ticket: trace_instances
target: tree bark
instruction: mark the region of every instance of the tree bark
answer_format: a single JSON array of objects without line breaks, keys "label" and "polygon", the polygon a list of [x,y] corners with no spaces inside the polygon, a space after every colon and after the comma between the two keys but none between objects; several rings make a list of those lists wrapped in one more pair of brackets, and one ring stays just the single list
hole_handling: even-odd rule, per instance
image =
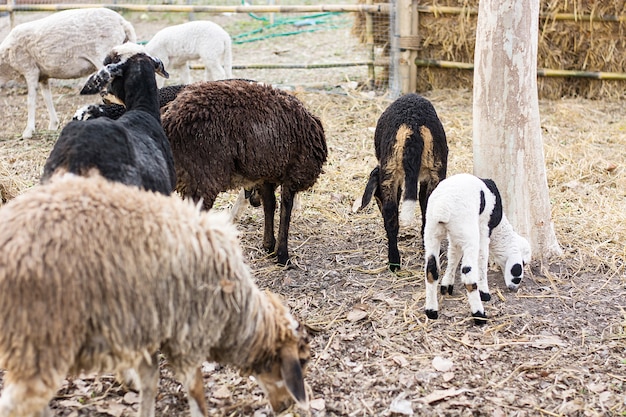
[{"label": "tree bark", "polygon": [[552,222],[539,113],[537,85],[537,64],[539,0],[480,0],[476,39],[473,96],[473,144],[474,174],[480,177],[493,179],[499,187],[503,199],[504,211],[517,232],[530,240],[534,258],[546,258],[561,253]]}]

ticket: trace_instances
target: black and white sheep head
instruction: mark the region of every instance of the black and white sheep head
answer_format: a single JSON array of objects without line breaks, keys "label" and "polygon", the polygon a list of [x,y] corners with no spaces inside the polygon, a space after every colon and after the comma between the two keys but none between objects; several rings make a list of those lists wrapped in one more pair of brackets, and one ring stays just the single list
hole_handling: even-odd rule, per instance
[{"label": "black and white sheep head", "polygon": [[144,46],[129,42],[113,48],[103,61],[104,67],[94,74],[90,76],[80,93],[81,95],[96,94],[102,92],[105,88],[109,87],[109,92],[119,98],[123,101],[123,82],[117,85],[113,85],[115,79],[122,77],[128,67],[129,61],[136,61],[149,58],[154,66],[155,73],[169,79],[169,75],[165,69],[161,60],[146,53]]},{"label": "black and white sheep head", "polygon": [[514,291],[518,289],[523,278],[524,267],[531,259],[531,249],[528,240],[521,236],[515,233],[513,237],[513,242],[511,242],[507,252],[507,256],[503,260],[504,262],[500,264],[504,275],[505,284],[509,290]]}]

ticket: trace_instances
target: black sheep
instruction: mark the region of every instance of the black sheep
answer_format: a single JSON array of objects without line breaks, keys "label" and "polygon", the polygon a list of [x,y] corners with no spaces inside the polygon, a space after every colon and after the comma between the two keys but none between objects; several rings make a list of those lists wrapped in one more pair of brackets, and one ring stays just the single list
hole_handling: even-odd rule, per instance
[{"label": "black sheep", "polygon": [[65,171],[81,175],[87,175],[94,169],[107,179],[169,195],[173,191],[176,181],[173,157],[169,143],[161,125],[160,110],[157,95],[155,72],[167,78],[167,73],[158,59],[148,56],[139,45],[128,43],[114,49],[104,60],[104,67],[97,73],[91,76],[80,94],[96,94],[108,85],[111,92],[125,104],[127,110],[116,120],[104,118],[83,121],[73,120],[64,127],[45,164],[41,182],[46,183],[56,171]]},{"label": "black sheep", "polygon": [[[445,131],[432,104],[426,99],[416,94],[406,94],[395,101],[385,110],[378,120],[374,136],[376,156],[379,162],[378,166],[372,170],[361,201],[360,210],[366,207],[374,195],[381,211],[388,240],[388,254],[389,268],[393,271],[400,269],[400,256],[397,244],[397,239],[400,221],[409,224],[414,215],[419,186],[419,199],[422,217],[421,231],[423,236],[427,203],[428,198],[438,183],[446,177],[448,149]],[[404,189],[404,193],[400,217],[398,207]]]}]

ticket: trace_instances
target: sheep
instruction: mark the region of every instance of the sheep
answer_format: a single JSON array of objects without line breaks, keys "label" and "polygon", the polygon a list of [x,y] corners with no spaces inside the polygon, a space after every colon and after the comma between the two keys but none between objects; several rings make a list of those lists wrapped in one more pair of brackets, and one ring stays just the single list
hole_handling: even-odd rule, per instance
[{"label": "sheep", "polygon": [[[209,81],[232,78],[232,40],[228,33],[220,26],[212,21],[194,21],[167,27],[157,32],[146,45],[147,52],[151,55],[161,59],[167,68],[183,68],[183,84],[191,84],[191,76],[188,61],[199,59],[203,62],[205,68],[204,79]],[[159,80],[159,88],[164,84]]]},{"label": "sheep", "polygon": [[[358,199],[355,205],[358,211],[363,210],[369,203],[373,195],[382,214],[388,242],[388,255],[389,269],[394,272],[401,268],[397,239],[400,224],[410,224],[414,216],[419,185],[419,198],[422,216],[421,232],[423,236],[427,204],[428,198],[438,183],[446,177],[448,150],[445,131],[432,104],[425,98],[415,94],[406,94],[394,101],[382,114],[377,123],[374,136],[376,157],[380,163],[371,171],[359,208]],[[398,206],[404,188],[404,193],[400,215],[398,215]]]},{"label": "sheep", "polygon": [[72,121],[65,126],[46,161],[41,179],[44,183],[49,180],[56,170],[62,169],[78,174],[83,174],[95,167],[107,179],[171,195],[176,181],[173,157],[169,143],[160,122],[160,110],[157,98],[155,72],[164,76],[168,76],[161,61],[146,54],[142,46],[128,43],[114,48],[104,60],[105,67],[90,77],[80,94],[96,94],[108,83],[111,90],[126,106],[126,111],[119,119],[99,118],[83,121]]},{"label": "sheep", "polygon": [[86,76],[102,67],[102,60],[112,47],[127,42],[136,42],[136,36],[133,26],[116,12],[105,8],[92,8],[61,11],[41,19],[16,25],[0,45],[0,84],[19,78],[25,78],[28,89],[27,103],[28,111],[28,118],[26,127],[22,134],[23,139],[31,139],[35,130],[37,86],[41,84],[41,92],[49,114],[49,130],[56,130],[60,123],[53,104],[49,78],[70,79]]},{"label": "sheep", "polygon": [[[263,247],[267,252],[276,254],[279,265],[287,265],[289,261],[287,239],[295,194],[314,186],[327,157],[327,146],[323,127],[320,119],[308,111],[296,97],[288,93],[263,84],[234,79],[214,82],[199,82],[189,85],[163,109],[163,125],[172,147],[178,181],[176,188],[181,196],[203,201],[204,209],[211,209],[218,193],[240,187],[251,189],[256,185],[264,208],[264,228]],[[274,237],[275,189],[281,185],[281,201],[278,240]]]},{"label": "sheep", "polygon": [[457,267],[461,261],[461,279],[467,291],[470,307],[476,324],[484,324],[486,317],[482,302],[491,300],[487,279],[488,261],[490,257],[503,271],[506,286],[512,291],[516,291],[521,283],[524,265],[530,261],[531,251],[528,241],[514,231],[504,212],[500,194],[494,180],[482,179],[470,174],[458,174],[441,181],[430,196],[426,213],[426,221],[424,234],[426,291],[425,313],[431,319],[436,319],[438,315],[437,284],[439,280],[440,263],[439,256],[441,240],[448,238],[448,265],[441,283],[441,294],[452,294]]},{"label": "sheep", "polygon": [[67,375],[83,372],[135,371],[140,380],[139,417],[153,416],[159,372],[159,351],[187,389],[192,417],[207,416],[200,364],[206,360],[237,367],[245,374],[253,375],[267,394],[272,408],[279,413],[295,402],[305,407],[308,400],[303,376],[310,353],[306,330],[289,312],[277,295],[261,290],[255,285],[238,241],[237,231],[225,214],[202,211],[190,202],[106,180],[93,170],[88,178],[60,172],[47,184],[36,186],[0,208],[0,304],[0,368],[5,369],[4,389],[0,398],[0,417],[45,415],[48,404]]}]

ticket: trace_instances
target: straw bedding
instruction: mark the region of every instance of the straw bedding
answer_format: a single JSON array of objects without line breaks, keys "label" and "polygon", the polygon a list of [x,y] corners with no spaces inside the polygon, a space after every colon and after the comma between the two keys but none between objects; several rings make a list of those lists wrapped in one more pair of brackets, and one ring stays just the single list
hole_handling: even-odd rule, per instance
[{"label": "straw bedding", "polygon": [[[296,89],[295,94],[325,123],[330,157],[317,184],[302,196],[302,208],[293,212],[290,243],[295,269],[279,269],[261,248],[262,210],[247,208],[239,223],[244,250],[260,286],[277,291],[312,330],[312,359],[307,379],[310,389],[311,411],[293,410],[292,416],[397,416],[408,415],[439,416],[617,416],[626,413],[626,245],[626,111],[622,100],[571,98],[540,102],[543,139],[555,230],[564,254],[543,264],[536,261],[528,266],[519,292],[509,293],[498,270],[489,272],[493,299],[485,304],[490,323],[480,328],[473,326],[459,282],[453,296],[442,299],[440,320],[428,321],[424,314],[423,253],[417,227],[401,230],[399,245],[403,268],[397,276],[386,269],[386,239],[380,214],[373,203],[361,213],[352,213],[353,200],[360,196],[374,164],[373,131],[378,117],[390,102],[386,98],[352,89],[351,82],[318,90]],[[0,114],[5,115],[0,130],[0,186],[7,199],[37,183],[41,168],[59,132],[40,132],[32,141],[18,139],[26,120],[25,88],[0,90]],[[123,390],[109,374],[70,376],[51,404],[57,416],[129,416],[138,405],[137,394]],[[210,416],[269,416],[268,401],[256,383],[227,368],[208,363],[203,368]],[[466,89],[433,89],[426,94],[437,110],[447,134],[450,148],[449,174],[472,171],[471,93]],[[157,401],[157,417],[180,417],[188,413],[184,392],[164,362]],[[77,87],[54,86],[52,95],[64,124],[78,107],[95,99],[76,95]],[[223,194],[215,207],[228,209],[236,195]],[[311,79],[329,79],[336,70],[312,71]],[[47,114],[39,102],[37,126],[46,126]],[[238,73],[242,77],[259,78],[258,74]],[[337,35],[330,32],[328,42],[336,42]],[[298,73],[299,81],[310,76]]]},{"label": "straw bedding", "polygon": [[[360,195],[375,160],[373,153],[373,126],[388,101],[349,90],[296,93],[325,124],[329,146],[329,161],[316,187],[303,195],[302,208],[294,213],[290,241],[296,269],[280,270],[259,246],[263,212],[249,207],[239,224],[245,250],[260,285],[281,293],[300,317],[316,332],[312,340],[314,357],[308,378],[314,407],[310,415],[380,415],[409,406],[419,415],[617,415],[626,410],[623,397],[626,376],[626,271],[625,267],[626,215],[624,208],[626,184],[626,119],[621,101],[574,99],[540,102],[548,176],[555,226],[564,255],[548,264],[532,263],[518,293],[508,292],[499,273],[491,271],[494,300],[485,304],[491,322],[482,329],[472,326],[461,291],[443,301],[441,319],[429,322],[424,316],[423,255],[417,229],[401,231],[402,272],[396,275],[386,271],[386,242],[381,217],[373,203],[364,213],[354,214],[351,210],[353,200]],[[120,388],[109,376],[84,375],[70,378],[53,404],[57,409],[72,410],[73,415],[117,415],[115,409],[130,412],[137,399]],[[53,132],[29,141],[17,140],[23,121],[10,119],[0,137],[1,185],[12,184],[20,192],[36,182],[42,165],[55,139]],[[235,372],[206,363],[205,384],[213,415],[226,416],[260,415],[269,412],[263,395],[254,382],[239,377]],[[426,95],[435,105],[448,135],[450,148],[449,174],[471,171],[471,94],[462,90],[435,90]],[[156,415],[180,416],[186,412],[183,392],[164,365]],[[85,98],[67,95],[61,112],[67,114]],[[227,208],[235,196],[223,195],[217,205]],[[57,98],[68,91],[56,89]],[[24,97],[15,97],[17,107]]]}]

